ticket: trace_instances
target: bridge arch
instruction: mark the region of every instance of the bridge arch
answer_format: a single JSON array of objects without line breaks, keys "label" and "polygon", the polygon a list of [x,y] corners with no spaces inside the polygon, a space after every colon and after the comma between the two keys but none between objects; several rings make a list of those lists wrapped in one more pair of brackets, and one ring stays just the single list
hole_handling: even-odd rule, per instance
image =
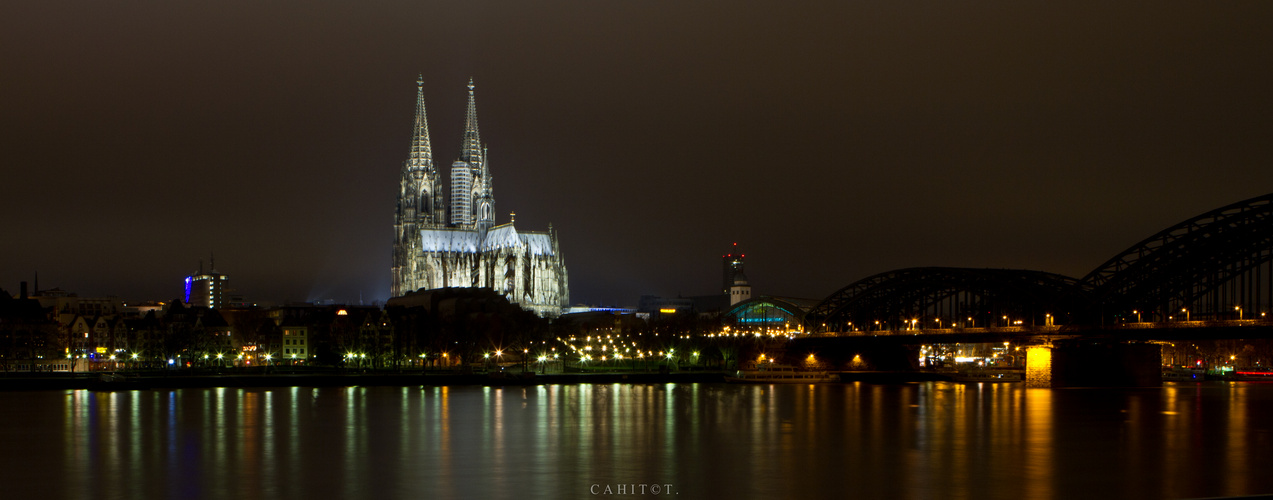
[{"label": "bridge arch", "polygon": [[862,279],[839,290],[815,306],[806,317],[806,330],[818,332],[1016,326],[1037,326],[1087,321],[1091,310],[1091,298],[1077,279],[1053,273],[1025,270],[925,267],[889,271]]},{"label": "bridge arch", "polygon": [[1120,321],[1137,321],[1253,319],[1270,313],[1273,288],[1273,193],[1224,206],[1188,219],[1155,234],[1113,257],[1086,275],[1081,282],[1102,305],[1104,317]]}]

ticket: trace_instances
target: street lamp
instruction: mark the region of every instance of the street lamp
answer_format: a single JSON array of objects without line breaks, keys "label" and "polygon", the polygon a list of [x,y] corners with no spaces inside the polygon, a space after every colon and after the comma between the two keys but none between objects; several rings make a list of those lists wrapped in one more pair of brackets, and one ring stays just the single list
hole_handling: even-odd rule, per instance
[{"label": "street lamp", "polygon": [[1239,306],[1235,306],[1234,309],[1239,312],[1239,320],[1242,320],[1243,318],[1243,312],[1241,307]]},{"label": "street lamp", "polygon": [[1140,323],[1141,321],[1141,314],[1139,310],[1134,310],[1132,311],[1137,317],[1137,323]]}]

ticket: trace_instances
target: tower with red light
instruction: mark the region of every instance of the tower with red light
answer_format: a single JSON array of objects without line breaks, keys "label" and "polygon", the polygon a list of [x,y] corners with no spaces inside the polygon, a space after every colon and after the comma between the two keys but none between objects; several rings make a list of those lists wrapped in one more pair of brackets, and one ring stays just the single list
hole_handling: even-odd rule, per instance
[{"label": "tower with red light", "polygon": [[744,272],[744,261],[745,255],[740,252],[736,242],[731,245],[731,250],[722,256],[723,272],[722,292],[730,297],[730,306],[751,298],[751,289]]}]

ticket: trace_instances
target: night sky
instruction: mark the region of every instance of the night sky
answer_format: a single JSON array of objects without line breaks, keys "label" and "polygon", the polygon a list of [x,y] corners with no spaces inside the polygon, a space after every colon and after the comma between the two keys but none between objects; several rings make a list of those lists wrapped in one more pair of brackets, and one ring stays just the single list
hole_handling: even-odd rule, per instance
[{"label": "night sky", "polygon": [[89,296],[116,295],[129,300],[167,300],[182,294],[182,279],[215,253],[217,266],[247,298],[265,302],[388,299],[393,213],[399,175],[409,149],[417,74],[423,74],[435,158],[444,176],[459,153],[468,78],[475,78],[482,138],[488,145],[500,223],[515,211],[519,230],[558,229],[569,272],[573,303],[634,305],[639,294],[698,295],[718,291],[721,254],[738,241],[755,294],[821,298],[858,279],[895,268],[926,266],[1029,268],[1080,276],[1140,240],[1189,216],[1273,190],[1273,2],[760,2],[738,1],[173,2],[21,1],[0,4],[0,287],[14,293],[23,279]]}]

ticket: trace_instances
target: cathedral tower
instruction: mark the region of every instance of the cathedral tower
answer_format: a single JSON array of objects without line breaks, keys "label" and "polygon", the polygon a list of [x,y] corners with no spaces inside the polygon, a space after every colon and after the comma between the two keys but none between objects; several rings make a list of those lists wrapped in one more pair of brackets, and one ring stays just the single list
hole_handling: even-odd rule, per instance
[{"label": "cathedral tower", "polygon": [[422,74],[417,81],[417,95],[413,135],[408,159],[403,165],[395,217],[395,237],[393,251],[393,278],[391,292],[396,296],[409,291],[402,286],[410,280],[415,272],[412,257],[414,253],[414,236],[422,229],[440,227],[445,224],[446,207],[439,182],[438,174],[433,162],[423,91]]},{"label": "cathedral tower", "polygon": [[[459,159],[452,164],[452,212],[450,217],[452,225],[474,228],[488,229],[494,225],[494,203],[489,171],[485,164],[486,151],[481,141],[477,117],[474,81],[470,78],[467,86],[468,92],[468,99],[463,136]],[[455,183],[456,179],[460,180],[460,186]]]}]

